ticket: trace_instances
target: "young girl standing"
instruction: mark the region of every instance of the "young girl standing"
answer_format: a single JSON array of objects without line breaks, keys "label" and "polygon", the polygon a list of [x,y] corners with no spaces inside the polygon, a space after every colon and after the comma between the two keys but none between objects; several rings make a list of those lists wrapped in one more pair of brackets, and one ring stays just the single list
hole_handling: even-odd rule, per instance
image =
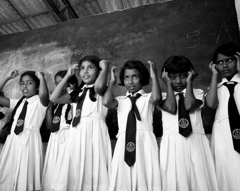
[{"label": "young girl standing", "polygon": [[[45,123],[47,127],[51,132],[46,153],[44,165],[42,181],[43,191],[50,191],[51,189],[52,182],[55,178],[55,172],[59,172],[56,168],[57,161],[61,161],[65,156],[67,147],[66,148],[67,142],[68,137],[69,139],[70,126],[72,119],[72,113],[70,104],[54,104],[50,103],[48,108],[47,113],[45,120]],[[68,81],[68,82],[63,89],[62,95],[66,93],[69,88],[73,88],[78,86],[78,81],[76,77],[72,76]],[[67,73],[67,70],[63,70],[56,73],[54,79],[56,86],[57,86]]]},{"label": "young girl standing", "polygon": [[[65,76],[58,85],[50,96],[50,101],[61,104],[72,103],[73,109],[73,115],[74,117],[71,126],[68,142],[68,151],[65,160],[57,165],[61,165],[66,178],[56,181],[53,190],[64,190],[71,191],[75,190],[88,191],[90,190],[95,191],[104,191],[108,190],[109,184],[110,165],[112,153],[111,152],[111,145],[107,127],[105,122],[105,118],[107,114],[107,108],[102,105],[102,96],[106,89],[108,66],[108,62],[103,60],[101,61],[97,56],[84,56],[79,62],[79,64],[72,65]],[[80,71],[80,76],[82,80],[81,85],[69,94],[62,95],[62,91],[67,83],[68,79],[73,76],[76,71]],[[62,174],[60,170],[58,174]]]},{"label": "young girl standing", "polygon": [[190,60],[183,56],[172,56],[164,62],[162,73],[162,77],[167,89],[166,95],[158,108],[162,110],[163,132],[160,147],[160,168],[162,179],[163,190],[170,191],[218,191],[213,159],[208,140],[204,132],[201,115],[201,108],[203,105],[203,98],[204,92],[200,89],[193,89],[193,81],[196,74]]},{"label": "young girl standing", "polygon": [[[11,123],[11,130],[10,134],[7,138],[0,157],[0,191],[6,191],[12,190],[17,191],[23,191],[41,190],[41,179],[43,163],[42,150],[42,143],[39,131],[46,113],[47,107],[49,100],[48,91],[45,79],[41,72],[27,71],[21,75],[19,84],[23,95],[22,99],[18,100],[0,96],[0,105],[13,108]],[[8,80],[15,78],[18,74],[18,70],[13,70],[1,80],[0,88],[1,90]]]},{"label": "young girl standing", "polygon": [[[215,162],[217,178],[220,191],[239,191],[240,187],[239,177],[240,177],[240,133],[240,125],[239,127],[240,119],[240,101],[239,97],[240,93],[240,48],[232,42],[222,45],[215,50],[213,57],[213,62],[211,62],[209,66],[212,72],[212,79],[209,90],[206,97],[206,102],[207,106],[213,109],[216,109],[215,120],[213,125],[212,138],[212,149]],[[217,84],[217,80],[219,73],[222,77],[222,81]]]},{"label": "young girl standing", "polygon": [[[112,90],[116,80],[114,73],[115,67],[112,68],[111,73],[111,79],[107,90],[104,96],[104,105],[112,109],[117,107],[119,129],[117,137],[117,141],[112,162],[112,170],[109,191],[124,191],[122,190],[131,191],[141,190],[148,191],[161,191],[161,183],[159,167],[158,147],[156,139],[153,133],[153,129],[152,124],[154,107],[161,99],[161,92],[155,68],[153,63],[149,61],[150,67],[150,74],[142,62],[135,60],[131,60],[126,62],[120,73],[120,85],[125,86],[128,92],[127,92],[126,96],[119,96],[114,99],[112,95]],[[145,93],[141,86],[149,85],[149,80],[150,76],[152,80],[152,93]]]}]

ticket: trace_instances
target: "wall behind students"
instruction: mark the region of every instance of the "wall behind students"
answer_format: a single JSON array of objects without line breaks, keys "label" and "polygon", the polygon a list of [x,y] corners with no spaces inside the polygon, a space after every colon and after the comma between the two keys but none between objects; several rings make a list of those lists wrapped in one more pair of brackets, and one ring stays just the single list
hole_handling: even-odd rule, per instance
[{"label": "wall behind students", "polygon": [[[113,65],[117,65],[119,69],[128,59],[139,59],[145,63],[149,60],[154,61],[157,65],[159,72],[162,66],[163,61],[173,54],[179,54],[187,56],[193,63],[199,75],[195,81],[195,86],[206,90],[209,83],[211,74],[208,68],[214,49],[221,44],[232,40],[239,44],[239,31],[234,0],[204,0],[200,1],[186,0],[174,0],[166,2],[139,7],[132,9],[105,14],[90,17],[71,21],[53,26],[21,33],[3,36],[0,36],[0,76],[4,76],[9,69],[34,70],[39,70],[44,72],[46,76],[50,91],[53,89],[54,85],[52,77],[56,72],[62,69],[66,69],[68,65],[75,62],[84,55],[91,54],[97,55],[101,58],[110,60]],[[13,97],[20,97],[17,83],[19,78],[9,83],[4,89],[7,95]],[[125,93],[124,87],[115,87],[116,95]],[[149,92],[150,85],[146,88]]]}]

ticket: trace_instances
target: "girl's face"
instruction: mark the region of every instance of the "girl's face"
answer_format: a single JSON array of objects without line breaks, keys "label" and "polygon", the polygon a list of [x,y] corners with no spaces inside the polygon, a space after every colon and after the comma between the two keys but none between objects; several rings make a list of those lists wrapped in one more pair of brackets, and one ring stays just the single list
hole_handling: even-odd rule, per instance
[{"label": "girl's face", "polygon": [[31,76],[27,75],[26,75],[22,77],[20,83],[19,81],[20,88],[22,92],[23,96],[26,96],[24,97],[29,98],[37,94],[38,94],[38,89],[40,88],[38,88],[36,83]]},{"label": "girl's face", "polygon": [[219,53],[217,57],[216,64],[216,68],[220,74],[227,78],[230,77],[234,76],[237,72],[237,62],[235,57],[227,56],[224,55]]},{"label": "girl's face", "polygon": [[95,65],[88,61],[83,61],[81,65],[80,66],[80,76],[84,83],[88,85],[94,84],[97,78],[99,73],[98,69]]},{"label": "girl's face", "polygon": [[188,73],[186,72],[183,72],[179,73],[169,73],[169,78],[171,79],[173,87],[173,90],[177,92],[181,92],[185,89],[187,84],[186,79],[187,81]]},{"label": "girl's face", "polygon": [[125,69],[124,74],[124,84],[126,88],[129,93],[134,93],[139,91],[142,87],[141,82],[140,84],[140,79],[141,77],[140,72],[136,69]]},{"label": "girl's face", "polygon": [[[63,78],[60,76],[56,76],[55,79],[55,84],[56,86],[60,83]],[[62,91],[62,95],[66,93],[67,85],[68,84],[66,84],[63,89]]]}]

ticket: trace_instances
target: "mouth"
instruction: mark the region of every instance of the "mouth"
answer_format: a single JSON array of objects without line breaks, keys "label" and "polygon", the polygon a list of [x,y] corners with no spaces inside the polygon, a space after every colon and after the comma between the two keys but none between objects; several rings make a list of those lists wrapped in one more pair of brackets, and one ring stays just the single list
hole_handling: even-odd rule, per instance
[{"label": "mouth", "polygon": [[24,93],[28,93],[28,90],[27,89],[23,89],[22,93],[23,92]]},{"label": "mouth", "polygon": [[81,78],[84,80],[86,80],[90,78],[90,76],[89,75],[85,75]]}]

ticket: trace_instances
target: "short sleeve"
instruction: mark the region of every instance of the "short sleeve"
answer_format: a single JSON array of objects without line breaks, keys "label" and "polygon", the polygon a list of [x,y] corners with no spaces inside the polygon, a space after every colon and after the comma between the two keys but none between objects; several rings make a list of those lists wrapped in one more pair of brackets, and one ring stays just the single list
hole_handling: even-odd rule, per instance
[{"label": "short sleeve", "polygon": [[19,100],[20,99],[10,99],[10,107],[8,108],[13,109],[14,109],[14,108]]},{"label": "short sleeve", "polygon": [[204,91],[201,89],[193,89],[193,92],[196,99],[202,101],[202,103],[199,108],[202,108],[204,105]]}]

